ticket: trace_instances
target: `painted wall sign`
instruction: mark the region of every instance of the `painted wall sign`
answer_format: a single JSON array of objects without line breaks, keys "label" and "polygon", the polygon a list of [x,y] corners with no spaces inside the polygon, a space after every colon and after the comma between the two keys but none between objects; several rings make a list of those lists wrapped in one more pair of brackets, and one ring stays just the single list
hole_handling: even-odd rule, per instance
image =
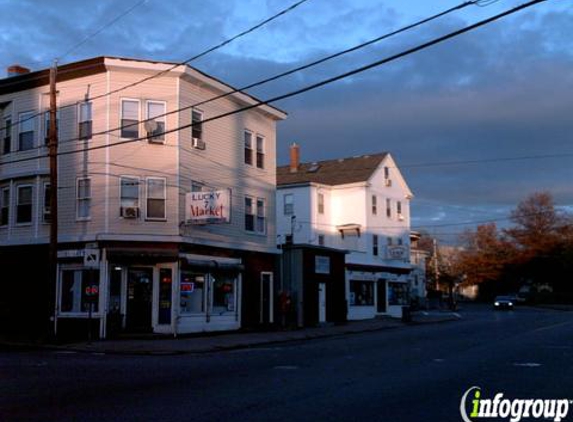
[{"label": "painted wall sign", "polygon": [[230,190],[217,190],[219,191],[201,192],[192,192],[186,194],[185,209],[185,219],[188,224],[202,224],[225,223],[230,222],[231,208],[230,210],[231,201],[230,199],[231,195]]},{"label": "painted wall sign", "polygon": [[388,258],[391,259],[402,259],[406,257],[406,248],[402,246],[389,246],[388,249]]}]

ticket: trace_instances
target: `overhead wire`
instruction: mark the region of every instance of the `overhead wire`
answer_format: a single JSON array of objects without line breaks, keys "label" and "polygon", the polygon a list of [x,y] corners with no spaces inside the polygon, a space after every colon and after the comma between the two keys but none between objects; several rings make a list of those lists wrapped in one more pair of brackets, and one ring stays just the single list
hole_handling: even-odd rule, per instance
[{"label": "overhead wire", "polygon": [[[253,26],[201,52],[193,56],[182,62],[176,63],[166,69],[144,78],[116,89],[87,99],[92,100],[100,99],[133,87],[162,75],[180,66],[185,65],[214,51],[221,48],[238,39],[258,29],[302,5],[311,0],[300,0],[293,4]],[[17,123],[21,123],[41,115],[43,112],[38,113]],[[16,81],[12,83],[9,82],[0,84],[1,87],[9,86],[22,82]],[[76,106],[75,103],[60,107],[60,109],[70,107]],[[47,77],[38,75],[35,79],[41,79]],[[15,126],[16,122],[12,122],[11,126]],[[4,130],[6,127],[0,127],[0,130]],[[74,68],[72,71],[78,70]]]},{"label": "overhead wire", "polygon": [[[483,26],[548,0],[532,0],[490,17],[408,49],[401,52],[340,74],[303,87],[293,91],[270,98],[266,100],[257,100],[252,104],[202,120],[203,121],[188,124],[156,134],[156,136],[172,133],[240,113],[296,96],[371,69],[380,66],[425,49]],[[147,139],[147,135],[110,144],[95,146],[68,151],[62,151],[57,153],[57,155],[67,155],[123,145],[136,142]],[[47,154],[8,161],[2,164],[29,161],[50,156]]]},{"label": "overhead wire", "polygon": [[[275,81],[279,79],[310,68],[366,47],[391,37],[412,29],[469,6],[477,4],[481,0],[477,1],[467,1],[401,28],[374,38],[362,43],[349,48],[297,67],[288,70],[253,83],[238,88],[234,88],[229,91],[202,101],[145,119],[126,125],[94,133],[92,136],[96,136],[106,134],[115,131],[136,126],[140,124],[187,110],[200,107],[206,104],[247,90],[256,87]],[[81,141],[78,137],[64,140],[57,143],[60,145],[72,142]],[[35,148],[42,148],[40,146]]]}]

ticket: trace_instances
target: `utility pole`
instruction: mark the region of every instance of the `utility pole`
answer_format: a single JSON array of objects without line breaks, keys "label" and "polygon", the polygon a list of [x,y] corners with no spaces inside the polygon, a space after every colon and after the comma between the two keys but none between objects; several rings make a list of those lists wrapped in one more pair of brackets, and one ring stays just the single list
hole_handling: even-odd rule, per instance
[{"label": "utility pole", "polygon": [[[48,291],[52,293],[52,300],[54,300],[54,305],[50,311],[54,313],[54,319],[56,316],[56,306],[57,300],[55,296],[57,280],[57,257],[58,235],[58,205],[57,201],[58,187],[58,175],[57,160],[58,140],[57,117],[57,95],[56,88],[57,66],[57,59],[50,70],[50,90],[49,133],[49,145],[50,183],[50,233],[49,256],[49,275],[48,280],[49,284]],[[54,322],[54,336],[56,333],[56,325]]]},{"label": "utility pole", "polygon": [[435,282],[436,291],[439,291],[439,275],[438,256],[437,241],[434,237],[433,242],[433,258]]}]

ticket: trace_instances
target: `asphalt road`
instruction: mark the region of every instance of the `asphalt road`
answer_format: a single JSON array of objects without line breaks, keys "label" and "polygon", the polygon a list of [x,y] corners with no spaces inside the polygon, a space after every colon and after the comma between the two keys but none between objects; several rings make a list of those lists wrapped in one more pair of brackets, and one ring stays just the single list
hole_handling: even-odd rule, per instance
[{"label": "asphalt road", "polygon": [[[159,356],[115,356],[44,351],[38,352],[5,352],[0,355],[0,421],[69,421],[346,421],[460,421],[460,398],[469,387],[480,386],[484,397],[500,392],[511,398],[573,398],[573,312],[564,312],[521,308],[511,312],[495,312],[489,308],[472,306],[460,312],[463,316],[462,321],[400,328],[335,338],[203,355]],[[573,420],[573,410],[566,420]]]}]

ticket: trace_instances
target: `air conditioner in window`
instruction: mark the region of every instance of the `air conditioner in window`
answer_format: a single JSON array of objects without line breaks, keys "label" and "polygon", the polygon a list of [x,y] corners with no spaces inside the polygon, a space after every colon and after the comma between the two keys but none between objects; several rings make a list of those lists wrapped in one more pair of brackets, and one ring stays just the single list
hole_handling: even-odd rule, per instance
[{"label": "air conditioner in window", "polygon": [[153,143],[164,143],[163,137],[161,136],[156,136],[156,132],[158,128],[158,125],[156,121],[152,120],[149,120],[145,122],[144,127],[146,131],[148,142]]},{"label": "air conditioner in window", "polygon": [[120,213],[121,217],[126,218],[134,219],[139,217],[139,208],[137,207],[121,207],[120,209]]},{"label": "air conditioner in window", "polygon": [[390,179],[385,179],[385,186],[389,187],[392,186],[392,180]]},{"label": "air conditioner in window", "polygon": [[404,214],[399,213],[398,216],[398,220],[402,221],[406,218],[402,215]]},{"label": "air conditioner in window", "polygon": [[205,148],[205,142],[198,138],[192,138],[192,144],[193,148],[204,150]]}]

